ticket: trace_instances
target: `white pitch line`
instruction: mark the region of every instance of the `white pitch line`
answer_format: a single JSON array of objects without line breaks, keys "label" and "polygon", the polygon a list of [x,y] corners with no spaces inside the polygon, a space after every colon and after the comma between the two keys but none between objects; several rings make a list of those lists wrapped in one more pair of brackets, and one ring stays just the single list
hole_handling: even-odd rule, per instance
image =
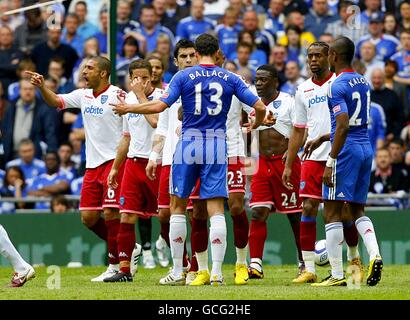
[{"label": "white pitch line", "polygon": [[45,3],[40,3],[25,7],[4,12],[5,13],[0,13],[0,17],[4,15],[11,15],[17,13],[23,12],[29,10],[37,8],[39,8],[57,3],[60,3],[65,1],[67,0],[52,0],[54,1],[43,2]]}]

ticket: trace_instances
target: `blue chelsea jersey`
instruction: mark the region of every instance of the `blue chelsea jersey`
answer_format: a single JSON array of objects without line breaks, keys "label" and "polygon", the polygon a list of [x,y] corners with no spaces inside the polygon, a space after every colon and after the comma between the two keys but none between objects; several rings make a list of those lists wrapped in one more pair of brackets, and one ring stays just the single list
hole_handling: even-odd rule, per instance
[{"label": "blue chelsea jersey", "polygon": [[342,113],[348,113],[349,119],[349,131],[346,139],[346,143],[351,142],[362,143],[369,142],[368,131],[368,127],[370,107],[370,90],[369,85],[363,76],[351,70],[345,70],[329,85],[328,102],[331,118],[331,141],[333,141],[336,128],[336,117]]},{"label": "blue chelsea jersey", "polygon": [[211,128],[214,132],[219,129],[226,133],[226,122],[228,113],[233,95],[237,96],[240,101],[249,106],[253,106],[259,98],[250,91],[247,84],[238,76],[226,70],[214,65],[199,65],[178,72],[173,78],[163,96],[160,100],[170,106],[181,97],[183,112],[182,135],[186,134],[189,129],[190,132],[199,131],[204,137]]}]

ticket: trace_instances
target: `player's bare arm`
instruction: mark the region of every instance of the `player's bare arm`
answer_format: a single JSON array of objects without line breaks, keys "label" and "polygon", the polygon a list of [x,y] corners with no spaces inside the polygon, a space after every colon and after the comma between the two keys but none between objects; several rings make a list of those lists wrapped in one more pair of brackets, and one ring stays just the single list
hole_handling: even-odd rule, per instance
[{"label": "player's bare arm", "polygon": [[293,188],[290,182],[292,171],[292,167],[297,155],[298,150],[299,150],[303,143],[306,129],[298,127],[293,127],[291,135],[289,141],[284,171],[282,177],[282,182],[284,186],[290,190]]},{"label": "player's bare arm", "polygon": [[332,174],[333,169],[335,164],[335,160],[338,157],[339,153],[343,147],[349,130],[349,117],[347,113],[340,113],[336,118],[336,128],[335,132],[334,139],[328,161],[327,161],[325,169],[323,176],[323,183],[329,187],[333,187]]},{"label": "player's bare arm", "polygon": [[146,170],[146,173],[147,177],[151,180],[153,180],[158,177],[156,177],[157,159],[162,152],[165,142],[165,137],[162,135],[155,134],[153,138],[152,150],[149,159],[148,163],[145,170]]},{"label": "player's bare arm", "polygon": [[56,107],[61,107],[61,102],[57,94],[56,94],[45,86],[45,82],[44,77],[40,74],[35,72],[29,71],[24,71],[24,75],[30,76],[30,83],[35,86],[39,88],[41,94],[44,100],[49,106]]},{"label": "player's bare arm", "polygon": [[328,133],[317,138],[306,142],[303,153],[301,157],[302,161],[303,160],[309,159],[314,150],[315,150],[321,146],[321,144],[327,141],[330,141],[330,133]]},{"label": "player's bare arm", "polygon": [[145,114],[154,114],[163,112],[168,106],[167,104],[159,100],[153,100],[145,103],[139,104],[126,104],[123,98],[119,97],[118,96],[119,102],[114,104],[110,104],[113,108],[114,112],[119,115],[123,115],[128,113]]},{"label": "player's bare arm", "polygon": [[123,136],[119,143],[115,159],[107,179],[107,184],[110,188],[115,189],[118,187],[118,183],[116,179],[118,172],[119,168],[126,158],[128,151],[131,138],[130,135],[123,135]]}]

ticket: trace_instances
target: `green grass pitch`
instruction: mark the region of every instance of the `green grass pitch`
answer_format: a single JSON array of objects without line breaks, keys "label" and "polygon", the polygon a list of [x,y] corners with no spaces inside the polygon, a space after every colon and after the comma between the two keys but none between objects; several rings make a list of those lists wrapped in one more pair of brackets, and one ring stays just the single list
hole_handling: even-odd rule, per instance
[{"label": "green grass pitch", "polygon": [[[20,288],[6,288],[2,286],[10,281],[11,268],[0,268],[0,299],[22,300],[26,299],[33,300],[88,300],[122,299],[145,300],[191,300],[221,299],[226,300],[325,300],[329,299],[366,300],[410,300],[410,265],[391,265],[385,266],[380,283],[375,287],[368,287],[363,282],[359,289],[349,289],[345,287],[321,288],[314,288],[309,285],[293,285],[290,280],[295,276],[296,266],[264,266],[265,278],[262,280],[250,280],[246,286],[236,286],[233,282],[233,265],[225,265],[223,270],[227,286],[219,287],[206,286],[202,287],[176,287],[160,286],[157,281],[166,273],[168,269],[158,268],[151,270],[145,270],[140,267],[132,283],[93,283],[89,280],[103,271],[104,267],[59,268],[60,278],[53,267],[36,267],[36,278],[30,281]],[[326,277],[329,267],[318,267],[318,277]]]}]

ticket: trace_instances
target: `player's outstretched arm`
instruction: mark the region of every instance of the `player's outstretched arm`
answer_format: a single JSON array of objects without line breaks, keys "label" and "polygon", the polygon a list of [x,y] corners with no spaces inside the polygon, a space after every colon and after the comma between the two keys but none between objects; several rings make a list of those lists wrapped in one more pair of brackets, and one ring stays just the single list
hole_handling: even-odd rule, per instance
[{"label": "player's outstretched arm", "polygon": [[289,137],[288,150],[286,159],[285,168],[282,177],[282,182],[285,187],[291,190],[293,187],[290,182],[290,178],[292,173],[292,167],[297,155],[298,150],[299,150],[303,143],[306,129],[299,127],[293,127],[290,138]]},{"label": "player's outstretched arm", "polygon": [[45,83],[44,78],[42,75],[35,72],[29,71],[24,71],[25,75],[26,75],[30,76],[30,80],[31,84],[39,88],[41,94],[44,100],[49,106],[56,107],[61,107],[61,102],[57,94],[56,94],[45,86]]},{"label": "player's outstretched arm", "polygon": [[153,100],[145,103],[139,104],[126,104],[122,97],[118,97],[119,102],[114,104],[109,104],[113,106],[113,110],[116,114],[123,115],[128,113],[145,114],[151,114],[160,113],[164,111],[168,106],[167,104],[159,100]]},{"label": "player's outstretched arm", "polygon": [[253,122],[252,129],[255,129],[259,127],[263,122],[265,118],[266,112],[266,107],[262,101],[261,100],[257,100],[257,102],[252,106],[255,110],[255,121]]}]

